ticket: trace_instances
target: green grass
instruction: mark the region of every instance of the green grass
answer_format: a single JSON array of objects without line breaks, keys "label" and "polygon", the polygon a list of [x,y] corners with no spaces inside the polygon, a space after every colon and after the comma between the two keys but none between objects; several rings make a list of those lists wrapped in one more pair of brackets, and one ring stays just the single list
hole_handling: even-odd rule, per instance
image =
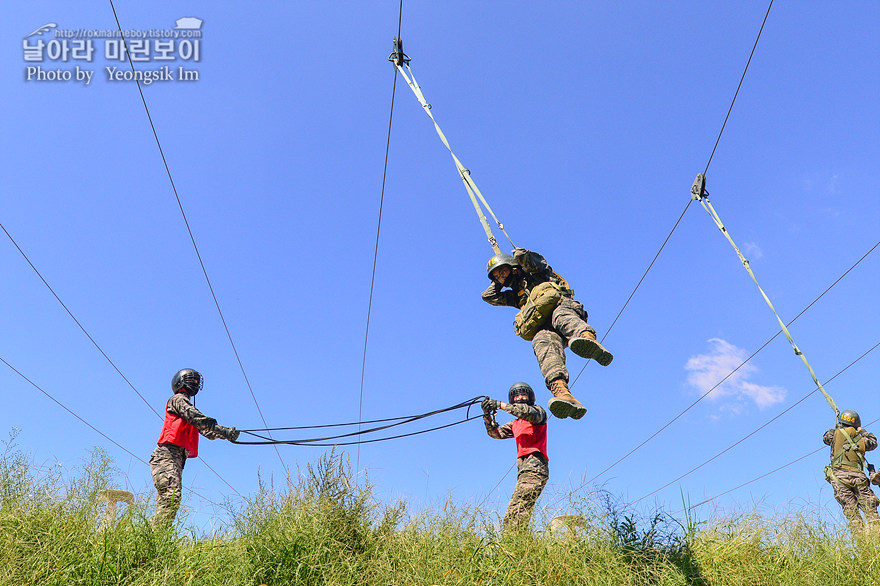
[{"label": "green grass", "polygon": [[576,511],[587,519],[587,526],[560,537],[539,528],[516,535],[501,536],[488,511],[447,501],[442,510],[410,516],[404,503],[380,504],[368,486],[353,484],[347,465],[332,452],[306,468],[299,480],[280,489],[264,485],[253,499],[240,508],[226,534],[201,536],[175,529],[153,532],[148,521],[153,495],[142,495],[135,506],[126,508],[115,528],[102,532],[97,529],[102,512],[97,501],[98,490],[112,486],[113,465],[99,450],[73,479],[32,469],[25,455],[8,446],[0,461],[0,584],[253,585],[571,585],[804,585],[827,586],[839,583],[871,585],[880,583],[880,549],[876,538],[855,543],[842,528],[827,527],[816,516],[803,513],[768,518],[753,514],[678,525],[659,511],[645,518],[635,517],[602,493],[581,500]]}]

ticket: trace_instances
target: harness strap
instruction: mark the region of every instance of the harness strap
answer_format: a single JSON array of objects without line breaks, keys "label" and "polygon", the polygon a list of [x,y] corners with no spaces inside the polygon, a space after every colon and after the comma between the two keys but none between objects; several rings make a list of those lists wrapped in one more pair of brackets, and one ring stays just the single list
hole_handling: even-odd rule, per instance
[{"label": "harness strap", "polygon": [[799,356],[808,369],[812,379],[822,393],[828,403],[838,416],[840,412],[833,398],[829,395],[820,382],[805,356],[795,343],[787,327],[776,311],[772,303],[759,284],[747,260],[732,239],[729,233],[708,199],[708,193],[705,189],[706,177],[702,173],[697,175],[691,190],[693,199],[697,199],[705,210],[709,213],[716,225],[733,247],[743,265],[757,286],[762,296],[776,317],[785,336],[793,348],[795,355]]},{"label": "harness strap", "polygon": [[484,214],[480,204],[486,209],[514,248],[516,248],[503,226],[494,213],[470,175],[470,171],[465,167],[453,152],[447,139],[431,113],[431,105],[427,102],[421,89],[409,65],[409,59],[393,61],[397,69],[404,78],[426,113],[431,119],[439,137],[450,153],[489,241],[496,254],[501,254],[500,249]]}]

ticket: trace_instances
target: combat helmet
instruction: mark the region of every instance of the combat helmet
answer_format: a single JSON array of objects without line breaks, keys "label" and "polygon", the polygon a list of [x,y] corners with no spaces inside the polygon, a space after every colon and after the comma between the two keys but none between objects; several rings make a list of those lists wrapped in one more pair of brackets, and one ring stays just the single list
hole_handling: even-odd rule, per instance
[{"label": "combat helmet", "polygon": [[508,404],[515,404],[515,397],[524,393],[528,395],[528,398],[526,402],[529,405],[535,405],[535,395],[531,386],[524,382],[518,382],[510,387],[508,395]]},{"label": "combat helmet", "polygon": [[838,421],[841,427],[853,427],[857,428],[861,427],[861,423],[859,414],[852,410],[845,410],[839,414]]},{"label": "combat helmet", "polygon": [[518,264],[514,257],[505,253],[498,253],[491,258],[487,264],[487,275],[489,279],[494,281],[492,274],[494,270],[502,266],[509,266],[512,270],[519,265]]},{"label": "combat helmet", "polygon": [[184,390],[191,396],[194,396],[202,389],[204,380],[200,373],[193,369],[182,369],[175,374],[172,379],[172,389],[174,393]]}]

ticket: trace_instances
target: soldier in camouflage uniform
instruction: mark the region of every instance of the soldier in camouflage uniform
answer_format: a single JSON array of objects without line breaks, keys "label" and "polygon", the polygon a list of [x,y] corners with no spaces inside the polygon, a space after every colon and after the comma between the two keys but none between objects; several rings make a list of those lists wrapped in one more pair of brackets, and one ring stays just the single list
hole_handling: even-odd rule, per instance
[{"label": "soldier in camouflage uniform", "polygon": [[[541,406],[535,405],[535,397],[532,389],[528,384],[520,382],[513,385],[509,391],[508,404],[487,397],[482,404],[484,421],[488,435],[495,439],[515,438],[517,449],[517,465],[518,469],[517,482],[506,513],[503,520],[503,529],[505,533],[520,530],[527,527],[537,500],[549,478],[546,433],[547,414]],[[494,420],[493,413],[499,409],[507,412],[517,418],[513,421],[500,426]]]},{"label": "soldier in camouflage uniform", "polygon": [[157,491],[157,510],[151,521],[152,527],[157,528],[170,525],[173,521],[180,505],[182,486],[182,474],[187,458],[195,458],[198,454],[198,438],[200,434],[211,440],[222,438],[232,441],[238,440],[239,433],[234,427],[228,428],[217,424],[216,420],[201,413],[190,401],[203,386],[203,378],[196,370],[184,369],[174,375],[172,382],[173,395],[167,403],[163,427],[157,445],[149,460],[152,478]]},{"label": "soldier in camouflage uniform", "polygon": [[571,393],[568,386],[569,374],[566,368],[564,350],[567,345],[575,354],[588,359],[594,359],[602,366],[609,366],[614,356],[596,340],[596,331],[587,323],[588,315],[582,304],[573,299],[573,293],[564,279],[554,272],[542,255],[522,248],[513,250],[513,255],[497,254],[488,262],[487,273],[492,283],[482,294],[482,299],[493,305],[522,308],[535,287],[546,282],[556,283],[561,290],[563,296],[544,324],[532,338],[533,349],[548,388],[555,397],[549,401],[549,410],[557,417],[579,419],[585,415],[586,409]]},{"label": "soldier in camouflage uniform", "polygon": [[[863,470],[865,463],[865,452],[874,450],[878,444],[875,435],[861,428],[859,415],[854,411],[848,410],[840,413],[836,427],[827,431],[823,437],[823,442],[831,447],[831,465],[825,468],[826,479],[833,487],[834,497],[842,507],[844,515],[848,519],[851,531],[856,536],[862,534],[866,522],[871,533],[880,533],[880,517],[877,512],[880,501],[871,488],[869,481]],[[863,521],[859,508],[864,515]]]}]

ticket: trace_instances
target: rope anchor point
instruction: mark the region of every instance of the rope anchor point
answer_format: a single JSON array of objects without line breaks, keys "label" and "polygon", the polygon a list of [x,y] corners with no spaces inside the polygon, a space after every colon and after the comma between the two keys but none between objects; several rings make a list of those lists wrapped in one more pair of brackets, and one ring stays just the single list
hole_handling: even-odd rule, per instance
[{"label": "rope anchor point", "polygon": [[691,189],[692,199],[701,200],[709,195],[705,188],[706,184],[706,179],[705,174],[699,173],[696,177]]},{"label": "rope anchor point", "polygon": [[393,50],[388,59],[397,66],[409,65],[411,59],[403,52],[402,39],[398,37],[394,37],[393,42]]}]

